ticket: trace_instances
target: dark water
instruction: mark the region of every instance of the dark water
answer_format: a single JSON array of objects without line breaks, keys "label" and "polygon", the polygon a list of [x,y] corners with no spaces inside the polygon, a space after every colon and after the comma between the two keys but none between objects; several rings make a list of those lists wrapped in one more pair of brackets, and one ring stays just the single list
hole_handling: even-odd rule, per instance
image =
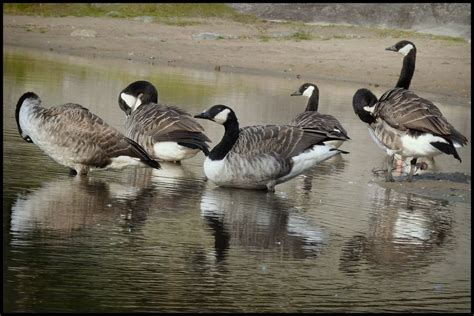
[{"label": "dark water", "polygon": [[[119,171],[98,171],[82,178],[67,176],[67,168],[56,164],[32,144],[24,142],[18,135],[14,118],[14,108],[20,95],[27,91],[35,91],[47,106],[73,102],[82,104],[123,132],[124,117],[117,103],[119,91],[133,80],[146,79],[157,85],[162,102],[177,105],[192,113],[198,113],[214,104],[223,103],[234,108],[242,125],[287,122],[304,109],[306,99],[288,96],[304,81],[300,80],[209,72],[103,60],[90,60],[8,48],[4,50],[3,113],[4,184],[3,195],[3,307],[8,312],[130,312],[157,311],[268,312],[427,311],[466,312],[471,310],[471,227],[470,200],[431,198],[384,188],[373,181],[372,168],[383,164],[384,155],[371,140],[365,127],[354,115],[350,101],[359,84],[318,81],[321,93],[321,112],[335,114],[353,139],[342,147],[351,153],[326,162],[289,182],[277,186],[275,194],[245,190],[218,188],[204,180],[202,168],[203,156],[199,155],[179,166],[163,164],[163,169],[130,168]],[[437,103],[447,118],[470,139],[470,100],[450,100],[440,96],[423,94]],[[460,150],[462,164],[447,156],[435,158],[438,172],[470,174],[470,145]],[[205,131],[216,144],[224,132],[221,126],[204,120]],[[378,96],[388,87],[373,89]]]}]

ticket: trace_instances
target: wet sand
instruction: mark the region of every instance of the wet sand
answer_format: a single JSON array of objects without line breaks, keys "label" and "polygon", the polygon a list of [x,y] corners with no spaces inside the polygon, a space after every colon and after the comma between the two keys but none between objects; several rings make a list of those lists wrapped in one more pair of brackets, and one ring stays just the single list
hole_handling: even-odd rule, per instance
[{"label": "wet sand", "polygon": [[394,182],[385,182],[383,177],[376,177],[374,181],[376,183],[380,186],[387,189],[392,189],[397,192],[409,194],[409,193],[429,198],[471,204],[471,177],[462,173],[457,172],[451,173],[436,173],[428,172],[414,177],[413,182],[407,182],[405,176],[394,177],[396,181]]},{"label": "wet sand", "polygon": [[[53,18],[3,15],[3,45],[41,49],[69,55],[94,58],[115,58],[158,65],[188,67],[231,72],[260,73],[295,78],[305,81],[314,81],[320,79],[340,80],[360,83],[362,87],[380,86],[390,88],[396,83],[402,64],[402,56],[383,49],[398,42],[402,38],[380,37],[373,29],[341,26],[315,27],[311,31],[316,39],[297,41],[289,39],[282,39],[285,35],[292,34],[297,30],[294,25],[281,23],[263,23],[256,25],[246,25],[228,20],[208,19],[197,25],[177,26],[147,22],[146,18],[140,19],[95,18],[87,17],[67,17]],[[446,40],[435,40],[423,38],[403,38],[414,41],[417,46],[417,65],[411,88],[418,93],[426,92],[441,94],[451,98],[463,99],[470,98],[470,88],[471,48],[469,43]],[[218,33],[221,39],[195,39],[200,33]]]}]

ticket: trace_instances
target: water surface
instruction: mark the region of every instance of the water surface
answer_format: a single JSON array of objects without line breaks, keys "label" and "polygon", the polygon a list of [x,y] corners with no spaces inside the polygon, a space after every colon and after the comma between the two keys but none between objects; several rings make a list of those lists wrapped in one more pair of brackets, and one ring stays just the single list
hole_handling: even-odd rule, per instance
[{"label": "water surface", "polygon": [[[353,93],[362,86],[353,83],[317,81],[320,91],[320,112],[334,114],[348,130],[351,140],[342,147],[351,153],[327,161],[291,181],[277,186],[274,194],[257,191],[219,188],[204,180],[201,154],[178,165],[163,163],[162,171],[143,168],[97,171],[86,177],[69,177],[66,168],[55,163],[32,144],[24,142],[18,135],[14,115],[17,99],[26,91],[36,91],[46,107],[74,101],[88,108],[123,132],[124,115],[117,105],[118,93],[133,80],[146,79],[157,85],[162,102],[177,105],[194,115],[217,103],[229,105],[236,111],[241,125],[288,122],[305,108],[306,98],[289,96],[300,84],[317,78],[282,78],[192,70],[122,61],[94,60],[8,48],[4,52],[3,136],[4,162],[3,236],[4,310],[11,312],[172,312],[287,312],[408,311],[465,312],[471,310],[471,228],[470,199],[450,199],[442,197],[428,197],[387,188],[375,181],[371,169],[383,165],[384,155],[370,139],[366,128],[353,113],[351,102]],[[438,105],[448,120],[471,140],[470,100],[451,100],[441,96],[424,94]],[[459,150],[463,164],[448,156],[436,157],[436,172],[470,174],[470,146]],[[223,128],[215,123],[201,121],[214,146],[223,134]],[[371,88],[378,96],[389,87]]]}]

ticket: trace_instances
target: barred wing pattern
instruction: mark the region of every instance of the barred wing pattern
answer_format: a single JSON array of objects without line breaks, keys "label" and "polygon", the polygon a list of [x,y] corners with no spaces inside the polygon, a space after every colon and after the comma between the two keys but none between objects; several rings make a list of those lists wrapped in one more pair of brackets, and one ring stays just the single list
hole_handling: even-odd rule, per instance
[{"label": "barred wing pattern", "polygon": [[49,141],[59,147],[66,147],[70,150],[73,149],[72,155],[75,162],[83,164],[92,165],[100,168],[104,167],[110,163],[110,158],[117,157],[123,155],[139,158],[145,162],[150,162],[150,159],[144,150],[134,142],[123,135],[117,130],[106,123],[100,118],[92,113],[87,109],[77,104],[68,103],[68,104],[58,106],[46,109],[42,108],[35,115],[38,120],[42,125],[38,130],[38,136]]},{"label": "barred wing pattern", "polygon": [[325,135],[317,133],[312,133],[299,128],[287,125],[258,125],[241,128],[239,138],[232,148],[231,152],[248,157],[260,154],[273,154],[278,155],[284,158],[290,158],[301,153],[308,148],[327,139]]},{"label": "barred wing pattern", "polygon": [[403,131],[409,131],[407,130],[430,133],[447,138],[464,146],[467,142],[466,137],[459,133],[446,119],[435,105],[430,101],[419,97],[411,91],[400,88],[396,88],[388,91],[380,98],[375,108],[374,116],[380,118],[393,128]]},{"label": "barred wing pattern", "polygon": [[160,105],[153,103],[149,103],[140,106],[127,117],[125,129],[128,137],[132,138],[144,147],[148,152],[152,153],[154,143],[162,141],[173,141],[191,144],[203,150],[207,155],[209,146],[206,142],[210,142],[210,139],[203,133],[204,129],[193,117],[181,109],[171,106]]},{"label": "barred wing pattern", "polygon": [[306,111],[296,116],[295,119],[290,122],[290,125],[299,127],[307,129],[312,129],[317,130],[324,133],[329,137],[334,139],[347,140],[349,139],[347,132],[336,118],[331,115],[326,114],[322,114],[318,112],[312,111]]}]

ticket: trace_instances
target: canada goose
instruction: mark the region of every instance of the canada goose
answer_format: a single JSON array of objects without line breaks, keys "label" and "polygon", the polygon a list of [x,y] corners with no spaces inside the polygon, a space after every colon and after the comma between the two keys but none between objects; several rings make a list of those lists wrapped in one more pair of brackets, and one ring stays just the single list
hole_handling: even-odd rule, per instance
[{"label": "canada goose", "polygon": [[462,161],[455,148],[467,145],[467,139],[450,124],[435,105],[431,101],[419,97],[414,93],[404,88],[395,88],[386,92],[377,100],[376,96],[368,89],[358,89],[353,98],[353,109],[362,121],[368,124],[369,132],[373,139],[387,154],[387,181],[394,181],[391,173],[393,166],[394,155],[398,154],[402,157],[412,157],[408,181],[412,180],[415,165],[418,157],[432,157],[444,153]]},{"label": "canada goose", "polygon": [[[406,40],[403,40],[398,42],[394,45],[386,48],[385,50],[401,53],[404,56],[403,63],[399,78],[395,87],[400,88],[409,89],[413,75],[414,75],[416,58],[416,47],[414,43]],[[411,161],[412,157],[406,157],[403,159],[397,154],[395,154],[394,158],[396,162],[395,165],[403,170],[406,161],[408,161],[407,164]],[[418,169],[427,168],[428,164],[434,164],[434,159],[430,156],[427,162],[420,161],[417,165]]]},{"label": "canada goose", "polygon": [[126,114],[126,120],[125,125],[126,135],[134,140],[142,146],[153,158],[164,161],[180,162],[181,160],[191,158],[201,151],[207,156],[209,152],[209,147],[207,143],[211,140],[203,133],[204,129],[191,115],[176,107],[158,104],[158,93],[156,89],[150,82],[144,81],[135,81],[122,90],[119,96],[119,106]]},{"label": "canada goose", "polygon": [[332,140],[325,133],[314,130],[305,130],[298,127],[287,125],[261,125],[249,126],[239,129],[239,124],[235,113],[230,107],[223,105],[215,105],[194,117],[205,119],[224,125],[225,133],[220,143],[213,148],[204,162],[204,172],[208,179],[220,186],[224,186],[254,189],[266,189],[273,192],[275,185],[289,180],[317,164],[343,151],[326,146],[323,141]]},{"label": "canada goose", "polygon": [[123,135],[87,109],[77,104],[70,103],[49,108],[42,107],[40,97],[31,91],[22,95],[17,103],[15,116],[19,133],[24,140],[35,144],[56,162],[70,168],[70,173],[84,175],[88,173],[91,168],[121,168],[131,164],[143,163],[153,168],[160,169],[159,163],[151,159],[142,147],[132,140]]},{"label": "canada goose", "polygon": [[315,84],[309,83],[302,84],[298,90],[291,94],[291,96],[305,96],[309,98],[305,112],[300,113],[295,119],[290,122],[290,125],[297,126],[303,128],[313,128],[326,133],[328,137],[335,137],[339,139],[335,140],[327,141],[326,144],[334,148],[339,148],[343,142],[350,139],[346,131],[334,116],[317,112],[319,103],[319,89]]}]

